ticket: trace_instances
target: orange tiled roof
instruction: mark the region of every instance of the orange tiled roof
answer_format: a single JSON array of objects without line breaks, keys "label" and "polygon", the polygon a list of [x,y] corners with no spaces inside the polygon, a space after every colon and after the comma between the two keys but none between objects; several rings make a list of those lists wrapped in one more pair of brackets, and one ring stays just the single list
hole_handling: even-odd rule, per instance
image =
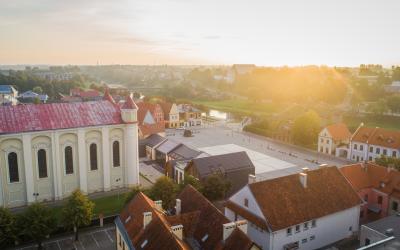
[{"label": "orange tiled roof", "polygon": [[338,124],[333,124],[326,127],[333,139],[337,140],[341,140],[350,139],[351,135],[351,134],[346,124],[342,123],[336,123]]},{"label": "orange tiled roof", "polygon": [[352,138],[352,141],[366,143],[391,148],[400,148],[400,131],[394,131],[381,128],[360,127],[355,133]]},{"label": "orange tiled roof", "polygon": [[291,175],[273,179],[249,184],[249,187],[255,198],[270,228],[275,231],[307,221],[325,216],[347,209],[357,206],[362,202],[360,198],[345,178],[336,167],[327,167],[307,172],[307,186],[305,189],[300,182],[298,174]]},{"label": "orange tiled roof", "polygon": [[373,188],[378,190],[389,195],[393,194],[394,196],[400,189],[400,172],[395,170],[388,171],[388,168],[369,162],[367,163],[360,163],[344,166],[340,170],[341,172],[346,178],[357,192],[363,189],[368,188]]}]

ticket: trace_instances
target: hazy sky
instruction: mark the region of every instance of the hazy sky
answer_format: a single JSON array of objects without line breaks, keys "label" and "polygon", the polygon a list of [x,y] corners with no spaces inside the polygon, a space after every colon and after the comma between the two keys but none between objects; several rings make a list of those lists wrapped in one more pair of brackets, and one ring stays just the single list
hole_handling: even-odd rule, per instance
[{"label": "hazy sky", "polygon": [[357,65],[361,63],[400,64],[400,0],[268,0],[95,0],[0,0],[0,64],[94,64],[98,63],[103,64],[215,64],[254,63],[258,65],[295,65],[316,64],[339,65]]}]

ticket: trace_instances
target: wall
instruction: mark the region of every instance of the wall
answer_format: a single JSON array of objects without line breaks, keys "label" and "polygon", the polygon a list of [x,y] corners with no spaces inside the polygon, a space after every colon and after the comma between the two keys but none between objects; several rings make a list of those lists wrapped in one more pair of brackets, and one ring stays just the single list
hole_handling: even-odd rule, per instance
[{"label": "wall", "polygon": [[370,241],[370,244],[377,242],[386,238],[387,238],[387,236],[382,234],[379,232],[367,227],[364,225],[361,226],[360,235],[360,246],[365,246],[367,237]]}]

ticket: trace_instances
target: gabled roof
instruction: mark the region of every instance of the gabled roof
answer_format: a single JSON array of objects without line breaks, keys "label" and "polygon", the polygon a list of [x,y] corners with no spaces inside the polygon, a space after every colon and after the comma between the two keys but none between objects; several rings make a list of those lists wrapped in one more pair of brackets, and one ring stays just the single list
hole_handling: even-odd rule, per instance
[{"label": "gabled roof", "polygon": [[338,124],[333,124],[326,127],[326,128],[334,140],[341,140],[350,139],[351,135],[351,134],[346,124],[342,123],[336,123]]},{"label": "gabled roof", "polygon": [[173,150],[180,145],[182,144],[169,139],[165,141],[156,148],[156,150],[162,153],[167,154],[169,153]]},{"label": "gabled roof", "polygon": [[125,100],[124,104],[122,105],[121,109],[138,109],[137,105],[135,103],[130,95],[128,95]]},{"label": "gabled roof", "polygon": [[183,144],[181,144],[170,152],[169,155],[176,160],[190,160],[196,157],[202,153],[202,152],[191,148]]},{"label": "gabled roof", "polygon": [[165,120],[169,120],[169,115],[173,104],[171,103],[164,102],[160,102],[159,105],[160,105],[162,109],[164,114],[164,118]]},{"label": "gabled roof", "polygon": [[107,101],[93,101],[89,102],[62,103],[40,104],[32,104],[12,106],[0,106],[0,134],[14,133],[62,129],[83,127],[107,125],[123,124],[119,108]]},{"label": "gabled roof", "polygon": [[264,216],[269,227],[274,231],[280,230],[294,225],[322,217],[354,207],[360,205],[362,201],[343,175],[339,171],[336,167],[326,167],[315,170],[311,170],[307,172],[307,186],[305,189],[300,181],[298,173],[291,175],[274,179],[249,184],[250,189]]},{"label": "gabled roof", "polygon": [[143,137],[146,137],[153,134],[157,134],[160,133],[165,132],[165,128],[164,123],[163,123],[157,122],[159,123],[151,124],[147,124],[139,125],[139,129]]},{"label": "gabled roof", "polygon": [[153,147],[157,145],[166,140],[167,140],[166,138],[161,136],[157,134],[152,134],[143,141],[145,145],[148,145],[149,147]]},{"label": "gabled roof", "polygon": [[99,91],[91,89],[84,90],[80,88],[74,88],[70,90],[71,95],[73,96],[77,96],[83,98],[90,98],[99,97],[100,95]]},{"label": "gabled roof", "polygon": [[246,152],[242,151],[243,152],[237,152],[219,155],[210,156],[193,159],[192,163],[201,177],[207,176],[216,172],[220,172],[225,173],[240,170],[240,169],[255,168],[252,162],[248,156]]},{"label": "gabled roof", "polygon": [[396,170],[387,168],[373,163],[371,161],[367,163],[360,163],[344,166],[340,170],[341,172],[350,183],[357,192],[363,189],[368,188],[373,188],[389,195],[394,194],[397,198],[397,193],[400,192],[400,172]]},{"label": "gabled roof", "polygon": [[9,85],[0,85],[0,94],[11,94],[16,92],[15,88],[13,86]]},{"label": "gabled roof", "polygon": [[355,133],[352,138],[353,143],[354,142],[359,142],[386,147],[389,148],[396,148],[396,149],[400,148],[400,131],[389,130],[381,128],[360,127]]}]

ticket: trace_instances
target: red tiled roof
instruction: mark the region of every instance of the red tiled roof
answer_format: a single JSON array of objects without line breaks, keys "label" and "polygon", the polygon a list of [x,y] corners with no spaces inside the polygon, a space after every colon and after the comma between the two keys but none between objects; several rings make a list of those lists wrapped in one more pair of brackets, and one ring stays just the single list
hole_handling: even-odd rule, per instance
[{"label": "red tiled roof", "polygon": [[164,114],[164,118],[165,120],[169,120],[169,114],[173,104],[171,103],[164,102],[160,102],[159,105],[160,105],[162,109]]},{"label": "red tiled roof", "polygon": [[333,139],[337,140],[341,140],[350,139],[351,135],[350,131],[349,131],[347,126],[343,123],[336,123],[338,124],[333,124],[326,127]]},{"label": "red tiled roof", "polygon": [[103,100],[106,100],[112,103],[115,103],[115,101],[111,95],[108,88],[106,88],[103,98]]},{"label": "red tiled roof", "polygon": [[94,101],[90,102],[62,103],[40,104],[32,104],[12,106],[0,106],[0,134],[49,130],[73,128],[94,126],[120,124],[123,124],[119,108],[107,101]]},{"label": "red tiled roof", "polygon": [[400,131],[394,131],[381,128],[360,127],[355,133],[352,138],[352,141],[366,143],[370,144],[377,145],[389,148],[400,148]]},{"label": "red tiled roof", "polygon": [[307,172],[307,186],[305,189],[300,182],[298,174],[291,175],[273,179],[249,184],[249,187],[255,198],[270,228],[274,231],[280,230],[303,222],[322,217],[360,205],[362,201],[345,178],[336,167],[327,167]]},{"label": "red tiled roof", "polygon": [[100,93],[96,90],[91,89],[85,90],[83,90],[79,88],[73,88],[75,89],[71,89],[71,95],[74,96],[78,96],[83,98],[87,98],[96,97],[100,96]]},{"label": "red tiled roof", "polygon": [[160,133],[165,132],[165,127],[164,123],[158,122],[160,123],[151,124],[139,125],[139,129],[141,133],[142,136],[145,137],[150,136],[148,135],[156,134]]},{"label": "red tiled roof", "polygon": [[[368,188],[373,188],[389,195],[394,194],[398,191],[400,191],[400,172],[396,170],[392,169],[392,170],[382,166],[370,162],[368,163],[360,163],[344,166],[340,170],[341,172],[350,183],[357,192],[363,189]],[[381,184],[384,183],[384,185]]]},{"label": "red tiled roof", "polygon": [[128,95],[125,100],[125,102],[121,107],[121,109],[138,109],[138,107],[133,100],[131,96]]}]

